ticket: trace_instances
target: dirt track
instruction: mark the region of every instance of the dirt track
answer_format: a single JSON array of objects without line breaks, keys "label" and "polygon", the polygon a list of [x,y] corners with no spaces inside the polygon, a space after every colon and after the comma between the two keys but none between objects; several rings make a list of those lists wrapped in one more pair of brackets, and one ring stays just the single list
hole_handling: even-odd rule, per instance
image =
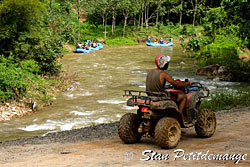
[{"label": "dirt track", "polygon": [[[215,134],[210,138],[205,139],[197,138],[193,128],[185,129],[182,130],[182,137],[178,147],[170,150],[164,150],[155,145],[154,140],[150,138],[144,138],[140,143],[129,145],[123,144],[115,132],[117,124],[111,124],[112,127],[106,126],[108,133],[102,136],[102,139],[91,139],[91,141],[76,140],[74,142],[70,142],[65,138],[72,138],[73,133],[57,141],[56,138],[60,138],[60,134],[53,134],[48,138],[42,138],[19,140],[0,144],[0,166],[3,167],[83,167],[108,167],[106,166],[123,167],[131,166],[140,167],[176,166],[213,166],[250,166],[250,107],[242,109],[235,109],[228,112],[220,112],[216,114],[217,118],[217,129]],[[192,152],[197,155],[198,153],[210,155],[211,154],[240,154],[238,157],[246,160],[240,160],[238,164],[234,164],[235,160],[194,160],[198,158],[191,156],[189,160],[186,160],[182,157],[174,161],[174,156],[178,154],[173,152],[178,149],[185,150],[185,154],[192,153]],[[139,159],[144,159],[148,157],[141,154],[146,150],[152,150],[160,154],[169,154],[169,160],[160,160],[142,161]],[[100,132],[95,129],[95,134]],[[55,138],[54,141],[50,139]],[[186,154],[187,159],[189,158]],[[108,130],[113,128],[113,130]]]}]

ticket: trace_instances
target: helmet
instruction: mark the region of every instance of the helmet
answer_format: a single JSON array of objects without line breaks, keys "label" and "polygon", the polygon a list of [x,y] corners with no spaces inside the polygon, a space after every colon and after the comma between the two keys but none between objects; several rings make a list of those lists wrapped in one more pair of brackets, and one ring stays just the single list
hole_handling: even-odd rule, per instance
[{"label": "helmet", "polygon": [[160,55],[155,58],[155,63],[157,67],[157,68],[161,69],[164,68],[165,65],[169,63],[171,58],[169,57],[171,56]]}]

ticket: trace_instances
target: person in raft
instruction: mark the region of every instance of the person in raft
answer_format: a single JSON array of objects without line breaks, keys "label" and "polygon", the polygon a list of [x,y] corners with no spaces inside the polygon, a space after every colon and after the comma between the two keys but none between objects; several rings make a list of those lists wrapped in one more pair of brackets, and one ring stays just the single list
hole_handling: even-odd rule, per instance
[{"label": "person in raft", "polygon": [[81,43],[77,43],[76,46],[76,48],[81,48],[82,46],[82,44]]},{"label": "person in raft", "polygon": [[154,41],[154,43],[158,43],[158,40],[157,37]]},{"label": "person in raft", "polygon": [[96,48],[97,46],[97,42],[95,40],[93,43],[93,47]]},{"label": "person in raft", "polygon": [[[169,63],[171,58],[169,57],[171,56],[160,55],[155,58],[155,63],[157,67],[156,69],[152,69],[147,71],[146,84],[146,91],[157,92],[164,92],[165,90],[165,85],[167,81],[175,87],[184,87],[193,83],[192,81],[184,82],[178,82],[173,79],[172,78],[166,71],[168,68]],[[186,104],[187,98],[185,94],[178,93],[175,99],[175,102],[178,104],[179,112],[183,112],[184,109]]]},{"label": "person in raft", "polygon": [[87,42],[85,42],[84,49],[89,50],[89,47]]},{"label": "person in raft", "polygon": [[88,46],[92,46],[92,41],[90,39],[88,42]]},{"label": "person in raft", "polygon": [[159,43],[162,44],[163,44],[164,41],[163,38],[160,38],[160,39]]},{"label": "person in raft", "polygon": [[168,43],[172,42],[172,38],[170,37],[167,42]]},{"label": "person in raft", "polygon": [[151,38],[152,37],[148,36],[147,41],[148,42],[150,43],[151,42]]}]

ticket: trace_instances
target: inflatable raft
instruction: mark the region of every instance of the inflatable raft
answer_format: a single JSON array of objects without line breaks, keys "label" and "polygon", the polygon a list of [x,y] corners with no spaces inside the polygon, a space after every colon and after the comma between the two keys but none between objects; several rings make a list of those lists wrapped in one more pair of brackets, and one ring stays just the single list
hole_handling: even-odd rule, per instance
[{"label": "inflatable raft", "polygon": [[173,42],[165,43],[162,44],[158,43],[146,42],[146,45],[149,46],[161,47],[164,46],[172,46],[173,44]]},{"label": "inflatable raft", "polygon": [[101,43],[97,43],[97,47],[89,47],[89,49],[88,50],[81,48],[76,48],[75,53],[88,53],[94,50],[99,50],[103,48],[103,45]]}]

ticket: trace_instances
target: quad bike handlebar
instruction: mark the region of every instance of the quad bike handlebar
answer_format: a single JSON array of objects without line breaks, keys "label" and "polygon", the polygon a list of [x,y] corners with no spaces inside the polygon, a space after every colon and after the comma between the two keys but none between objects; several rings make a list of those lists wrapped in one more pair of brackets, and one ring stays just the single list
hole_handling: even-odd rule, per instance
[{"label": "quad bike handlebar", "polygon": [[[203,87],[203,85],[199,82],[193,82],[192,84],[184,87],[175,87],[171,84],[167,85],[165,85],[165,89],[174,89],[182,91],[185,95],[186,94],[193,91],[203,91],[207,92],[205,96],[204,94],[204,97],[208,97],[209,95],[209,89],[205,87]],[[182,82],[184,81],[179,80],[181,79],[176,79],[176,81],[181,82]],[[188,78],[187,80],[186,78],[184,82],[187,82],[188,82]]]}]

